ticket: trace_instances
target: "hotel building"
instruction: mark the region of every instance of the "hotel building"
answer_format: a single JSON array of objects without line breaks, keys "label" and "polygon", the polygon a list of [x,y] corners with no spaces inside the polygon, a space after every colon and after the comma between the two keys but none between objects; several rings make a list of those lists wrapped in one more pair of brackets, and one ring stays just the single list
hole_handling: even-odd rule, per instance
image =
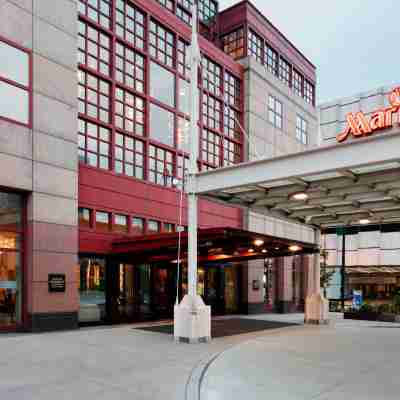
[{"label": "hotel building", "polygon": [[[186,199],[181,194],[188,157],[189,83],[188,55],[192,0],[3,0],[0,7],[0,330],[25,330],[36,331],[77,328],[79,324],[114,323],[171,317],[176,296],[182,297],[187,290],[186,243]],[[263,15],[247,0],[221,12],[216,0],[199,0],[202,61],[199,90],[200,117],[199,168],[205,171],[260,158],[281,156],[318,146],[318,113],[316,107],[316,69],[308,59]],[[201,198],[199,209],[199,258],[198,291],[215,314],[237,313],[284,312],[302,309],[309,287],[311,266],[309,254],[317,252],[312,229],[295,223],[286,222]],[[179,235],[182,239],[182,250],[178,258]],[[293,245],[302,251],[292,254]]]}]

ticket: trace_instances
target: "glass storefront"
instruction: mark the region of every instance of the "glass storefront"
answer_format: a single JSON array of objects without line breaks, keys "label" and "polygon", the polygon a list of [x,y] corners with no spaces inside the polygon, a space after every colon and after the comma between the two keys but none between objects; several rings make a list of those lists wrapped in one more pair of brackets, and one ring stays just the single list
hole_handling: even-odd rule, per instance
[{"label": "glass storefront", "polygon": [[22,308],[22,250],[23,228],[23,201],[22,196],[15,194],[0,192],[0,329],[16,325],[21,322]]},{"label": "glass storefront", "polygon": [[106,293],[105,282],[105,259],[101,258],[88,258],[80,258],[79,286],[80,302],[79,321],[83,323],[105,322]]}]

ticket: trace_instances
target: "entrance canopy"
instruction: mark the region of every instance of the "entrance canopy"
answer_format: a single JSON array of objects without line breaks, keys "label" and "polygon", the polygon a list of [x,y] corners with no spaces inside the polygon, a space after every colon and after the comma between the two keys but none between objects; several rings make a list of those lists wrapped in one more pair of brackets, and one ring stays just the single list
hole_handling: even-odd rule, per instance
[{"label": "entrance canopy", "polygon": [[225,168],[199,173],[197,179],[196,194],[233,205],[237,205],[263,214],[307,224],[320,228],[352,224],[386,223],[400,220],[400,134],[389,134],[375,136],[350,142],[270,159],[259,160]]},{"label": "entrance canopy", "polygon": [[[213,228],[209,229],[200,229],[198,233],[199,260],[206,263],[244,261],[254,259],[278,257],[282,257],[290,255],[311,254],[318,252],[318,246],[312,244],[265,235],[258,234],[238,229],[228,228]],[[178,233],[165,233],[159,234],[142,236],[131,239],[123,239],[113,242],[113,254],[130,260],[134,257],[135,262],[176,262],[178,251]],[[187,243],[188,235],[186,231],[181,233],[181,256],[184,262],[187,258]]]}]

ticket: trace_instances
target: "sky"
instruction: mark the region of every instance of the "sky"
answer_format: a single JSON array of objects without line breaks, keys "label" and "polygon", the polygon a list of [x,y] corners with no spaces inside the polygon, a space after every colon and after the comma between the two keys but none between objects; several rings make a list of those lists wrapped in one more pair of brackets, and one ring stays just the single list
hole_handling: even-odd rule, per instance
[{"label": "sky", "polygon": [[[344,97],[348,97],[383,86],[389,86],[396,83],[400,85],[400,0],[252,0],[253,4],[317,67],[317,103],[322,103]],[[221,10],[236,3],[240,0],[219,0]]]}]

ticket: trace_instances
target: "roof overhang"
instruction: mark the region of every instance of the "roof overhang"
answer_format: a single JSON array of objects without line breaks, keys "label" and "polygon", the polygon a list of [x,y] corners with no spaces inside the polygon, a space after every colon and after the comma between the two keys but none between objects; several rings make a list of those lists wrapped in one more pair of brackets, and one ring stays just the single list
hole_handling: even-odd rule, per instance
[{"label": "roof overhang", "polygon": [[[240,229],[227,228],[198,229],[198,254],[200,262],[232,262],[306,254],[313,254],[319,251],[318,246],[313,244],[245,231]],[[148,235],[125,239],[120,239],[113,242],[112,254],[123,258],[130,259],[134,258],[136,262],[174,261],[177,257],[178,251],[178,233],[161,233],[163,234]],[[188,232],[181,232],[181,256],[184,261],[187,256],[187,246]],[[260,241],[259,245],[254,244],[256,240]],[[297,250],[292,250],[295,245]]]},{"label": "roof overhang", "polygon": [[[307,151],[270,159],[264,159],[219,169],[198,173],[195,191],[199,195],[228,204],[250,209],[259,213],[321,228],[359,223],[361,219],[374,223],[386,223],[400,221],[400,134],[393,133],[373,136],[338,145],[323,147]],[[301,201],[292,199],[294,193],[306,193],[308,199]]]}]

